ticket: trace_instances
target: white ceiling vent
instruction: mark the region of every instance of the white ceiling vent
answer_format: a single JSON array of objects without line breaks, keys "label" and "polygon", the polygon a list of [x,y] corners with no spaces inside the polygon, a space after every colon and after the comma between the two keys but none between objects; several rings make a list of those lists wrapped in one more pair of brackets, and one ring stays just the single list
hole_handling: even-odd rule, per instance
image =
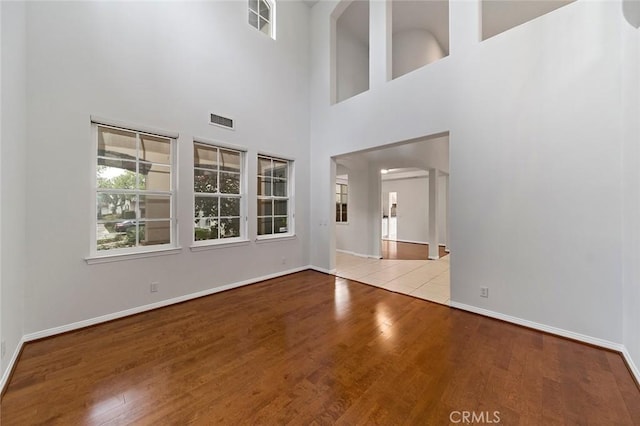
[{"label": "white ceiling vent", "polygon": [[234,120],[231,118],[226,117],[211,113],[210,116],[210,120],[209,124],[218,126],[233,130],[234,130]]}]

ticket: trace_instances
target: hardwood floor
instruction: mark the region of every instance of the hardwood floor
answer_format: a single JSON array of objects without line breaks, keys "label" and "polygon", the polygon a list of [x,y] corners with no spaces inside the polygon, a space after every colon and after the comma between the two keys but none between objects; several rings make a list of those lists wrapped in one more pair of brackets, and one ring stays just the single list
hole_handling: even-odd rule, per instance
[{"label": "hardwood floor", "polygon": [[508,425],[597,424],[640,424],[640,393],[619,354],[603,350],[517,326],[317,272],[305,271],[35,342],[26,344],[2,403],[1,425],[59,424],[64,425],[93,424],[406,424],[439,425],[458,420],[464,410],[489,419]]},{"label": "hardwood floor", "polygon": [[[381,245],[383,259],[406,260],[428,260],[429,244],[408,243],[389,240],[382,240]],[[442,257],[448,255],[444,246],[439,246],[439,256]]]}]

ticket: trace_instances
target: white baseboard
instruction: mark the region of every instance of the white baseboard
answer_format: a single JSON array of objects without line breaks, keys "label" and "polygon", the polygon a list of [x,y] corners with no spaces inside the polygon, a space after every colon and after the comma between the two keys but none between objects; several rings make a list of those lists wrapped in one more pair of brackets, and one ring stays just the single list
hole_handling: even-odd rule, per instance
[{"label": "white baseboard", "polygon": [[451,301],[450,306],[456,308],[512,323],[563,337],[616,351],[622,353],[625,348],[624,345],[598,338],[558,328],[542,324],[516,317],[457,302]]},{"label": "white baseboard", "polygon": [[232,289],[262,281],[298,272],[309,269],[308,265],[267,275],[221,286],[153,303],[105,315],[60,326],[36,332],[27,334],[22,339],[27,342],[67,332],[128,316],[178,303]]},{"label": "white baseboard", "polygon": [[[24,335],[18,344],[0,380],[0,392],[4,391],[24,344],[30,341],[70,331],[105,322],[154,309],[240,287],[262,281],[310,269],[329,274],[334,274],[335,270],[331,271],[311,265],[308,265],[260,277],[242,281],[150,304],[69,324]],[[451,300],[451,307],[535,329],[619,352],[624,358],[637,382],[640,383],[640,370],[624,345],[550,326],[457,302]]]},{"label": "white baseboard", "polygon": [[512,323],[567,338],[618,352],[622,355],[637,383],[640,383],[640,370],[633,360],[625,345],[594,337],[542,324],[516,317],[453,301],[451,301],[450,306],[456,308]]},{"label": "white baseboard", "polygon": [[[399,239],[391,240],[386,238],[382,238],[382,240],[389,241],[393,241],[398,242],[416,244],[427,245],[430,243],[427,241],[409,240],[403,239]],[[446,244],[442,243],[439,243],[438,246],[441,247],[445,247],[445,251],[449,252],[448,251]]]},{"label": "white baseboard", "polygon": [[405,243],[418,244],[425,245],[430,244],[426,241],[409,240],[401,239],[397,239],[393,241]]},{"label": "white baseboard", "polygon": [[310,269],[323,273],[331,275],[335,275],[336,271],[336,269],[335,268],[330,270],[316,266],[312,265],[308,265],[308,269]]},{"label": "white baseboard", "polygon": [[19,342],[0,380],[0,395],[4,390],[8,383],[8,381],[17,361],[20,354],[25,341],[24,336]]},{"label": "white baseboard", "polygon": [[336,249],[336,252],[338,252],[355,256],[365,258],[378,259],[382,259],[382,257],[380,256],[371,255],[358,253],[350,251],[338,249]]},{"label": "white baseboard", "polygon": [[637,383],[640,384],[640,370],[633,360],[630,353],[628,351],[626,347],[627,346],[623,346],[623,350],[621,352],[631,372],[635,378]]}]

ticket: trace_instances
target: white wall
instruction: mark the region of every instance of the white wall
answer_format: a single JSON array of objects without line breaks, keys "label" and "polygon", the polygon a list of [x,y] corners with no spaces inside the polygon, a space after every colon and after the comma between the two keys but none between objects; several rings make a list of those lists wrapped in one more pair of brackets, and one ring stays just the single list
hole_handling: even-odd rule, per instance
[{"label": "white wall", "polygon": [[[248,26],[246,1],[171,3],[145,2],[36,2],[28,4],[28,134],[27,228],[30,287],[27,296],[26,334],[307,265],[309,245],[308,217],[309,201],[308,20],[309,8],[301,2],[278,2],[277,41]],[[180,254],[94,265],[86,265],[93,219],[88,215],[92,201],[91,166],[93,159],[89,114],[180,132],[178,147],[178,213]],[[249,218],[256,217],[255,155],[260,151],[296,159],[295,189],[296,238],[197,252],[188,250],[192,240],[192,137],[196,136],[239,145],[248,148],[249,186],[248,194]],[[230,131],[206,124],[209,111],[227,115],[236,119],[236,131]],[[159,281],[159,293],[149,293],[150,281]],[[249,220],[249,236],[256,236],[255,220]]]},{"label": "white wall", "polygon": [[429,196],[428,177],[417,177],[419,178],[384,180],[382,182],[382,196],[388,205],[389,192],[397,192],[397,240],[402,241],[428,243],[428,214]]},{"label": "white wall", "polygon": [[447,240],[448,236],[448,216],[449,214],[447,210],[448,206],[447,199],[448,195],[447,176],[441,174],[438,178],[439,191],[438,194],[438,244],[447,247],[449,242]]},{"label": "white wall", "polygon": [[[429,243],[429,176],[418,177],[386,180],[382,180],[382,194],[383,206],[388,205],[388,192],[398,192],[397,225],[397,240],[406,242]],[[438,245],[446,245],[446,193],[445,176],[439,176],[438,207]]]},{"label": "white wall", "polygon": [[[428,177],[424,176],[420,177],[380,180],[381,196],[375,197],[372,189],[376,183],[377,177],[374,173],[379,169],[364,162],[355,167],[352,162],[352,166],[349,170],[349,218],[348,223],[336,223],[336,249],[368,256],[380,256],[371,236],[376,230],[381,228],[381,222],[382,212],[388,212],[388,206],[389,192],[398,192],[397,222],[397,240],[407,242],[428,243],[428,216],[429,196]],[[446,200],[444,180],[445,176],[440,176],[439,207],[439,244],[446,245]]]},{"label": "white wall", "polygon": [[336,76],[337,92],[336,96],[337,102],[342,101],[356,95],[369,89],[369,46],[356,38],[348,28],[338,24],[336,27]]},{"label": "white wall", "polygon": [[426,30],[416,29],[395,32],[392,39],[393,65],[393,78],[396,78],[414,70],[443,58],[445,56],[443,50],[432,33]]},{"label": "white wall", "polygon": [[27,228],[26,215],[27,178],[26,143],[27,138],[26,115],[26,60],[25,51],[26,37],[25,4],[20,2],[1,2],[0,7],[1,68],[0,159],[0,233],[1,237],[0,254],[0,325],[0,336],[6,343],[6,353],[0,364],[0,377],[6,374],[9,362],[14,355],[24,332],[24,304],[26,273],[26,255],[25,232]]},{"label": "white wall", "polygon": [[622,44],[624,48],[622,56],[623,65],[622,70],[622,81],[625,88],[622,93],[623,111],[623,136],[624,140],[622,161],[623,171],[624,204],[623,219],[623,337],[624,344],[634,360],[636,375],[640,375],[640,308],[640,262],[640,201],[640,123],[637,119],[640,115],[640,81],[638,77],[640,73],[640,31],[627,24],[622,27]]},{"label": "white wall", "polygon": [[351,162],[348,171],[348,223],[335,223],[336,249],[353,253],[363,256],[380,257],[380,240],[381,236],[380,223],[381,218],[380,177],[379,169],[372,167],[366,162],[355,163]]},{"label": "white wall", "polygon": [[[311,154],[312,193],[311,224],[327,219],[332,203],[325,188],[332,183],[327,159],[332,156],[450,130],[450,228],[452,301],[611,342],[622,342],[621,181],[620,161],[622,153],[620,125],[621,120],[620,3],[579,1],[480,43],[479,38],[479,8],[477,2],[451,2],[450,7],[451,55],[424,68],[387,83],[375,79],[370,91],[339,104],[329,105],[326,94],[329,89],[329,16],[336,2],[320,2],[312,9]],[[330,269],[335,261],[329,249],[331,237],[313,227],[312,264]],[[384,2],[371,2],[371,32],[381,31],[386,8]],[[371,66],[385,67],[386,46],[371,45]],[[479,286],[490,286],[491,298],[479,298]]]}]

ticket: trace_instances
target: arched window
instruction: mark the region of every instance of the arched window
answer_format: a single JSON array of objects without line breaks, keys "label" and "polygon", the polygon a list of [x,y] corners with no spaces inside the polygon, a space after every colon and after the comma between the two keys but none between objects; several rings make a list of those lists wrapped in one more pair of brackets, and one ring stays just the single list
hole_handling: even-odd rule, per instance
[{"label": "arched window", "polygon": [[248,0],[248,22],[253,27],[275,39],[275,12],[274,3],[267,0]]}]

